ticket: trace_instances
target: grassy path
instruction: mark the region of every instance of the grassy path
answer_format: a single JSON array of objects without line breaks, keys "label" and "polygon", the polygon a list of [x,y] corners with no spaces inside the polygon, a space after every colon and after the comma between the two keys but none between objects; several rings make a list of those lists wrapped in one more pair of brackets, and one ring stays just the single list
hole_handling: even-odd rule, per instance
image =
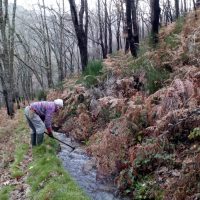
[{"label": "grassy path", "polygon": [[29,143],[29,131],[24,118],[23,111],[19,111],[13,120],[7,119],[0,115],[1,122],[0,120],[0,140],[1,144],[0,149],[0,170],[2,171],[0,181],[0,200],[14,199],[27,200],[25,199],[44,200],[87,200],[89,199],[85,193],[81,190],[64,169],[56,154],[59,148],[59,144],[50,138],[45,137],[45,143],[32,149]]}]

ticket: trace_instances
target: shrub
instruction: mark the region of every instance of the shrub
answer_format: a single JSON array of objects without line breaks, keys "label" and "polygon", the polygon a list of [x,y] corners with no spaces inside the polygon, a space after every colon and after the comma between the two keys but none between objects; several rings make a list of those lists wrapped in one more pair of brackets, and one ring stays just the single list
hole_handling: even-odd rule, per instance
[{"label": "shrub", "polygon": [[188,137],[190,140],[195,139],[200,139],[200,128],[194,128],[193,131],[191,131]]},{"label": "shrub", "polygon": [[101,71],[103,67],[102,62],[99,60],[95,60],[90,62],[89,62],[84,72],[83,71],[83,76],[91,75],[92,76],[97,76],[101,74]]},{"label": "shrub", "polygon": [[163,86],[164,80],[166,80],[168,78],[169,74],[165,69],[159,69],[155,68],[152,66],[150,66],[147,70],[147,84],[145,86],[146,90],[148,90],[150,94],[154,93],[155,92]]},{"label": "shrub", "polygon": [[47,96],[47,92],[44,90],[40,90],[36,93],[36,97],[39,101],[42,100],[46,100]]},{"label": "shrub", "polygon": [[102,71],[101,71],[103,67],[102,63],[103,62],[99,60],[95,60],[90,62],[89,62],[86,68],[82,74],[82,77],[76,82],[77,84],[84,83],[86,87],[90,88],[90,87],[95,85],[99,83],[98,82],[97,76],[98,76],[102,74]]},{"label": "shrub", "polygon": [[147,199],[152,199],[159,200],[163,199],[164,192],[163,191],[157,183],[154,177],[149,175],[138,177],[134,176],[134,173],[132,169],[131,168],[129,169],[125,169],[120,172],[120,184],[118,181],[118,186],[121,190],[122,189],[123,194],[128,195],[131,197],[133,197],[132,199],[142,200]]},{"label": "shrub", "polygon": [[180,40],[176,34],[171,34],[167,36],[164,40],[168,47],[172,49],[176,49],[179,45],[180,44]]},{"label": "shrub", "polygon": [[185,19],[184,17],[179,17],[177,21],[176,20],[175,30],[174,28],[173,34],[180,34],[182,31]]},{"label": "shrub", "polygon": [[172,49],[173,49],[177,48],[180,44],[180,38],[179,40],[178,35],[182,32],[184,21],[184,17],[180,17],[176,22],[175,28],[174,28],[173,32],[172,32],[167,36],[166,37],[164,40],[168,47]]},{"label": "shrub", "polygon": [[97,84],[98,83],[98,79],[94,76],[92,75],[89,75],[85,76],[83,80],[87,88],[88,87],[89,89],[89,87]]},{"label": "shrub", "polygon": [[54,89],[61,90],[63,90],[64,89],[63,84],[63,82],[58,82],[54,87]]},{"label": "shrub", "polygon": [[136,73],[143,71],[145,71],[147,82],[146,80],[145,86],[145,90],[150,92],[149,93],[151,94],[155,92],[163,86],[164,80],[166,80],[168,78],[169,74],[165,69],[155,67],[153,63],[149,60],[143,57],[141,57],[134,62],[131,67]]}]

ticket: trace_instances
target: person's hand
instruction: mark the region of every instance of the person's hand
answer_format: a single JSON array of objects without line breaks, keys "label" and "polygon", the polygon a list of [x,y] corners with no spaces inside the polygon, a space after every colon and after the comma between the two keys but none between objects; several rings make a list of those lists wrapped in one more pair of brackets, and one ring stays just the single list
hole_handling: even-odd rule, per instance
[{"label": "person's hand", "polygon": [[52,138],[54,138],[53,133],[51,131],[49,134],[48,132],[48,136]]},{"label": "person's hand", "polygon": [[53,137],[52,138],[54,137],[52,131],[52,129],[51,128],[47,128],[48,133],[47,133],[49,137]]}]

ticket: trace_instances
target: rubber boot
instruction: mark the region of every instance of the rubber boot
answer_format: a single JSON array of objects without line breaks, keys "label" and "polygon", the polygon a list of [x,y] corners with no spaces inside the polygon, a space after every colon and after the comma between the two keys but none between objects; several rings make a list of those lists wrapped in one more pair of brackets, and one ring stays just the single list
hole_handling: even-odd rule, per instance
[{"label": "rubber boot", "polygon": [[41,145],[43,142],[44,134],[37,134],[37,145]]},{"label": "rubber boot", "polygon": [[36,133],[31,133],[31,144],[32,146],[36,146]]}]

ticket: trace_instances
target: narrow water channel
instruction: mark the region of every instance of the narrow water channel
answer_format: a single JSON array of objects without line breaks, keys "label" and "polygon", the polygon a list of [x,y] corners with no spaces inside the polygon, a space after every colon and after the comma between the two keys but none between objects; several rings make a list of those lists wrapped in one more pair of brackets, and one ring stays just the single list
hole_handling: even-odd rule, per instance
[{"label": "narrow water channel", "polygon": [[69,139],[66,135],[57,133],[56,137],[66,143],[73,146],[76,146],[76,149],[72,152],[70,152],[71,148],[61,143],[61,150],[58,155],[59,157],[62,161],[64,167],[78,184],[88,195],[92,200],[122,200],[122,198],[118,197],[115,196],[116,192],[116,188],[111,184],[105,184],[101,182],[96,179],[97,173],[96,168],[95,170],[93,159],[87,156],[83,149],[77,144],[74,143],[74,141],[72,145],[70,137]]}]

